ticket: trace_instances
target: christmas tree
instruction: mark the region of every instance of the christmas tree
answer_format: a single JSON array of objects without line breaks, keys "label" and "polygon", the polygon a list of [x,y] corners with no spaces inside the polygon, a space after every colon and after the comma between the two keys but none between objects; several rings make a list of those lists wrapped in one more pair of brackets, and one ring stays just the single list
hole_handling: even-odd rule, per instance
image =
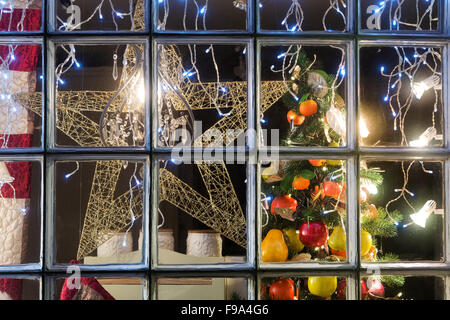
[{"label": "christmas tree", "polygon": [[[340,160],[311,159],[294,161],[274,161],[262,170],[262,191],[265,197],[263,205],[263,230],[261,248],[261,258],[263,262],[274,262],[287,263],[312,261],[333,263],[346,261],[346,162]],[[341,64],[337,75],[328,74],[322,70],[313,68],[317,64],[308,57],[303,49],[296,53],[297,63],[293,70],[290,81],[286,81],[290,91],[282,98],[287,114],[287,119],[291,129],[281,143],[285,145],[306,146],[324,146],[337,147],[345,144],[345,103],[337,91],[338,83],[345,74],[345,68]],[[361,259],[368,262],[397,260],[396,255],[389,253],[381,254],[377,248],[377,241],[382,238],[397,237],[396,221],[403,219],[398,211],[388,213],[383,207],[377,207],[371,203],[371,198],[383,181],[382,170],[369,167],[363,162],[360,167]],[[342,299],[345,295],[345,280],[337,281],[337,277],[310,277],[307,281],[287,279],[271,279],[265,283],[263,297],[275,299],[307,299],[336,297]],[[365,284],[361,284],[362,298],[375,298],[384,296],[383,284],[390,286],[402,286],[404,281],[403,277],[382,276],[370,279],[369,289],[364,288]],[[300,291],[295,293],[294,286]],[[301,290],[306,286],[309,290]]]}]

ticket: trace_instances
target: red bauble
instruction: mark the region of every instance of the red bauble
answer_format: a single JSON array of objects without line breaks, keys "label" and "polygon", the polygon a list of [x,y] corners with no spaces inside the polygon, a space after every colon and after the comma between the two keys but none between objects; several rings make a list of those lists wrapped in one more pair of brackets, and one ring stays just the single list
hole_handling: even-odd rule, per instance
[{"label": "red bauble", "polygon": [[274,214],[278,214],[277,210],[281,210],[290,209],[290,210],[295,212],[297,207],[297,201],[289,195],[285,195],[283,196],[279,196],[273,199],[273,200],[271,204],[271,213]]},{"label": "red bauble", "polygon": [[[345,300],[346,298],[346,280],[343,280],[338,283],[337,292],[337,298],[340,300]],[[365,300],[365,298],[367,295],[367,287],[364,281],[361,280],[361,300]]]},{"label": "red bauble", "polygon": [[269,295],[272,301],[273,300],[295,300],[295,289],[293,280],[286,278],[282,278],[272,283],[269,289]]},{"label": "red bauble", "polygon": [[371,279],[369,279],[367,284],[369,289],[368,290],[369,293],[379,297],[384,297],[385,293],[384,287],[380,281],[375,279],[369,280]]},{"label": "red bauble", "polygon": [[328,235],[328,231],[327,227],[324,223],[320,222],[308,222],[310,223],[304,222],[300,227],[299,232],[299,236],[300,240],[305,246],[312,247],[319,247],[326,244]]}]

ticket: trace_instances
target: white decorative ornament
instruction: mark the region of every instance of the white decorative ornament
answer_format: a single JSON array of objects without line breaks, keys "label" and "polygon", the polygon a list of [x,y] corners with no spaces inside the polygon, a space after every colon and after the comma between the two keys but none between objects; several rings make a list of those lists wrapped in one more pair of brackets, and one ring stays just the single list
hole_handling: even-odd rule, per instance
[{"label": "white decorative ornament", "polygon": [[204,257],[222,257],[222,239],[220,233],[212,230],[189,230],[187,240],[187,255],[193,256]]},{"label": "white decorative ornament", "polygon": [[[440,77],[437,75],[433,75],[422,81],[418,82],[413,82],[412,85],[412,91],[417,99],[421,99],[425,91],[426,91],[432,88],[440,86]],[[436,88],[439,89],[441,88]]]},{"label": "white decorative ornament", "polygon": [[314,95],[320,98],[323,98],[327,94],[329,90],[328,85],[324,77],[318,72],[313,71],[308,73],[307,85],[311,88],[312,88]]},{"label": "white decorative ornament", "polygon": [[328,123],[333,130],[343,138],[341,139],[345,139],[346,131],[346,117],[344,113],[340,110],[333,106],[327,111],[326,116],[326,118]]},{"label": "white decorative ornament", "polygon": [[158,232],[158,248],[161,249],[165,249],[169,250],[174,251],[174,238],[172,229],[159,229]]},{"label": "white decorative ornament", "polygon": [[366,12],[367,14],[371,14],[367,20],[366,24],[368,29],[371,30],[381,30],[381,23],[382,7],[380,7],[376,5],[370,5],[369,7],[368,5]]},{"label": "white decorative ornament", "polygon": [[425,228],[427,219],[436,209],[436,202],[433,200],[428,200],[422,208],[418,213],[412,214],[410,216],[414,223],[418,225],[423,228]]}]

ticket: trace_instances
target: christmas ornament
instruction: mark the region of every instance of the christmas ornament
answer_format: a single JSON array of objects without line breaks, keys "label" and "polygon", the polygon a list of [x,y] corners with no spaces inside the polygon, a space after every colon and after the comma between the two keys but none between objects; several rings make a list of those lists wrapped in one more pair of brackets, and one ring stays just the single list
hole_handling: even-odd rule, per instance
[{"label": "christmas ornament", "polygon": [[331,296],[335,291],[337,287],[337,277],[331,277],[333,276],[329,277],[309,277],[308,280],[308,290],[309,290],[311,294],[324,298],[327,298]]},{"label": "christmas ornament", "polygon": [[384,297],[385,295],[385,290],[383,284],[377,279],[373,278],[369,278],[367,281],[367,283],[368,291],[369,295],[373,295],[377,297]]},{"label": "christmas ornament", "polygon": [[302,102],[299,107],[299,111],[302,115],[306,116],[310,116],[316,113],[317,113],[318,108],[317,103],[313,100],[309,100]]},{"label": "christmas ornament", "polygon": [[328,244],[330,248],[336,251],[345,251],[346,249],[346,233],[343,227],[341,226],[336,226],[330,236],[328,240]]},{"label": "christmas ornament", "polygon": [[375,205],[372,204],[368,206],[368,208],[364,211],[363,215],[370,219],[374,219],[378,217],[378,211]]},{"label": "christmas ornament", "polygon": [[361,255],[364,256],[368,253],[371,248],[372,244],[372,237],[367,231],[363,230],[361,230],[361,237],[360,241],[361,249]]},{"label": "christmas ornament", "polygon": [[262,177],[266,183],[271,183],[283,180],[283,178],[278,175],[279,169],[279,161],[273,161],[269,167],[265,168],[262,172]]},{"label": "christmas ornament", "polygon": [[332,181],[328,181],[323,184],[323,187],[325,196],[331,197],[335,199],[345,199],[343,187],[342,185],[336,182]]},{"label": "christmas ornament", "polygon": [[314,95],[319,98],[323,98],[328,92],[329,88],[326,80],[324,76],[319,72],[315,71],[312,71],[308,73],[307,84],[313,91]]},{"label": "christmas ornament", "polygon": [[297,253],[303,250],[304,246],[301,242],[298,235],[298,230],[297,230],[293,228],[288,228],[290,229],[283,229],[283,230],[285,234],[288,239],[288,248],[294,252]]},{"label": "christmas ornament", "polygon": [[261,244],[261,256],[263,262],[285,262],[288,257],[288,248],[284,240],[282,231],[275,229],[271,229],[267,234]]},{"label": "christmas ornament", "polygon": [[272,202],[271,207],[271,213],[280,215],[283,218],[291,221],[295,221],[295,218],[293,218],[293,215],[296,211],[297,205],[297,201],[289,195],[285,195],[283,196],[279,196],[275,198]]},{"label": "christmas ornament", "polygon": [[305,222],[300,226],[299,235],[300,240],[305,246],[312,247],[319,247],[325,244],[327,240],[328,234],[328,228],[324,223],[315,221],[317,222]]},{"label": "christmas ornament", "polygon": [[295,290],[294,281],[290,279],[286,278],[281,278],[270,285],[269,291],[269,295],[271,300],[296,300],[295,294]]},{"label": "christmas ornament", "polygon": [[310,164],[316,167],[320,167],[324,165],[326,162],[326,160],[312,159],[313,160],[308,160]]},{"label": "christmas ornament", "polygon": [[[326,161],[328,165],[333,166],[340,166],[342,165],[342,161],[340,160],[328,160]],[[336,142],[331,142],[329,145],[329,147],[337,147],[340,145]]]},{"label": "christmas ornament", "polygon": [[346,133],[346,117],[343,111],[333,106],[327,111],[326,116],[326,118],[327,122],[332,129],[343,138],[345,137]]},{"label": "christmas ornament", "polygon": [[287,114],[287,118],[289,123],[293,122],[293,124],[297,126],[302,125],[306,118],[305,117],[305,116],[300,115],[295,112],[296,111],[290,110]]},{"label": "christmas ornament", "polygon": [[364,254],[364,258],[368,260],[368,261],[375,262],[377,258],[377,253],[378,251],[376,247],[372,245],[369,250],[369,251],[365,256]]},{"label": "christmas ornament", "polygon": [[301,176],[296,176],[293,181],[292,183],[292,187],[297,190],[304,190],[308,188],[310,184],[310,180],[308,179],[306,179]]},{"label": "christmas ornament", "polygon": [[[340,300],[345,300],[346,298],[346,280],[342,280],[338,283],[337,290],[337,298]],[[365,300],[365,298],[367,295],[368,290],[365,282],[361,280],[360,282],[361,288],[361,300]]]},{"label": "christmas ornament", "polygon": [[341,251],[336,251],[338,250],[331,249],[332,254],[340,258],[345,259],[346,259],[346,252],[345,250]]}]

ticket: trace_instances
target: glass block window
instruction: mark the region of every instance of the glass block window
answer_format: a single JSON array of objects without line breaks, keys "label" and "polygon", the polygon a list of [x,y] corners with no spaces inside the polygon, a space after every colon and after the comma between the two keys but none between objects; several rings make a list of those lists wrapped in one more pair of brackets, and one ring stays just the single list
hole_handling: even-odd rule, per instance
[{"label": "glass block window", "polygon": [[449,27],[448,2],[443,0],[332,0],[328,1],[298,0],[8,0],[0,2],[0,296],[10,299],[87,300],[183,300],[370,300],[449,299],[450,180],[448,50]]}]

